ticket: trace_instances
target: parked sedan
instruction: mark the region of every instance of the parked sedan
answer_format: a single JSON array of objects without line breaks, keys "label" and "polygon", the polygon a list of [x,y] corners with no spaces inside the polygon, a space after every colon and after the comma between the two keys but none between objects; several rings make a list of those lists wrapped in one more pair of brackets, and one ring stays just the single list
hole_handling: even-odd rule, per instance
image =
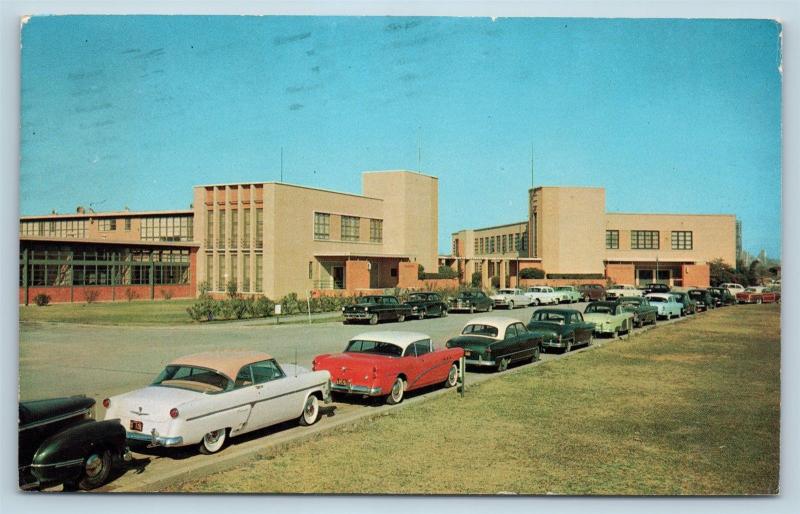
[{"label": "parked sedan", "polygon": [[668,293],[671,291],[671,287],[669,285],[661,283],[650,283],[645,286],[644,294],[655,293]]},{"label": "parked sedan", "polygon": [[333,392],[376,397],[384,396],[387,404],[398,404],[403,400],[405,392],[435,384],[441,384],[447,387],[455,386],[458,380],[459,362],[464,353],[461,348],[434,349],[430,336],[421,333],[400,331],[362,333],[349,341],[343,353],[318,355],[313,361],[313,370],[323,370],[331,375]]},{"label": "parked sedan", "polygon": [[422,293],[411,293],[405,303],[411,307],[411,316],[414,316],[421,320],[428,316],[447,317],[447,306],[439,295],[435,293],[422,292]]},{"label": "parked sedan", "polygon": [[578,289],[574,286],[559,286],[554,288],[556,292],[560,297],[559,301],[566,303],[578,303],[581,299],[581,294]]},{"label": "parked sedan", "polygon": [[683,305],[677,301],[674,295],[667,293],[651,293],[644,296],[647,298],[651,305],[656,306],[658,310],[658,316],[668,319],[675,317],[681,317],[682,313]]},{"label": "parked sedan", "polygon": [[558,304],[562,298],[562,294],[554,290],[553,288],[545,286],[528,287],[524,294],[528,299],[530,305],[554,304]]},{"label": "parked sedan", "polygon": [[585,321],[580,311],[572,309],[543,308],[535,311],[527,325],[528,330],[542,336],[543,340],[542,346],[543,350],[550,348],[557,348],[567,353],[575,346],[582,345],[591,345],[593,341],[594,324]]},{"label": "parked sedan", "polygon": [[580,293],[582,297],[582,301],[600,301],[606,299],[605,288],[602,284],[585,284],[578,287]]},{"label": "parked sedan", "polygon": [[774,303],[780,301],[780,291],[768,290],[763,287],[748,287],[742,292],[736,294],[736,299],[738,303],[752,303],[756,304],[767,303]]},{"label": "parked sedan", "polygon": [[357,298],[356,303],[342,308],[344,318],[343,323],[346,324],[356,321],[367,321],[374,326],[377,322],[388,320],[402,322],[412,313],[411,306],[399,302],[396,297],[385,295],[370,295]]},{"label": "parked sedan", "polygon": [[94,416],[95,400],[84,396],[67,397],[24,402],[20,402],[18,424],[19,444],[18,459],[19,485],[21,489],[39,489],[64,484],[64,489],[94,489],[107,481],[116,457],[130,458],[126,443],[125,430],[117,420],[95,421]]},{"label": "parked sedan", "polygon": [[516,288],[505,288],[500,290],[490,298],[494,301],[495,308],[500,307],[504,307],[512,310],[516,307],[523,307],[527,306],[531,303],[531,299],[520,289]]},{"label": "parked sedan", "polygon": [[105,399],[106,419],[117,419],[127,431],[127,440],[148,442],[151,446],[181,446],[198,445],[201,453],[214,453],[222,449],[228,437],[234,437],[296,418],[303,425],[313,425],[319,418],[321,402],[330,402],[330,374],[326,371],[310,371],[291,364],[281,365],[267,353],[253,351],[211,351],[178,358],[169,363],[151,385],[131,392]]},{"label": "parked sedan", "polygon": [[635,287],[635,286],[627,284],[618,284],[606,290],[606,298],[610,300],[618,298],[624,296],[641,296],[643,292]]},{"label": "parked sedan", "polygon": [[658,308],[650,304],[647,298],[639,296],[634,297],[622,297],[617,299],[623,309],[634,314],[634,326],[641,327],[646,324],[655,324],[658,316]]},{"label": "parked sedan", "polygon": [[716,307],[716,303],[714,299],[711,295],[706,289],[689,289],[688,294],[696,304],[697,311],[707,311],[708,309],[712,309]]},{"label": "parked sedan", "polygon": [[494,305],[494,301],[482,291],[477,290],[473,291],[461,291],[455,298],[451,298],[448,303],[448,309],[450,312],[457,311],[467,311],[471,313],[478,311],[483,311],[488,312],[492,311]]},{"label": "parked sedan", "polygon": [[695,301],[685,292],[671,292],[676,298],[683,306],[682,313],[684,315],[696,314],[697,310],[697,305]]},{"label": "parked sedan", "polygon": [[732,295],[728,289],[720,287],[710,287],[706,289],[711,295],[714,300],[716,307],[733,305],[736,304],[736,299],[734,295]]},{"label": "parked sedan", "polygon": [[521,321],[512,318],[491,316],[477,318],[469,321],[462,330],[460,335],[449,340],[446,344],[448,348],[463,348],[467,364],[477,366],[492,367],[500,371],[505,370],[511,363],[519,361],[535,361],[539,359],[543,340],[542,336],[530,332]]},{"label": "parked sedan", "polygon": [[634,314],[624,309],[621,304],[614,302],[604,301],[602,302],[594,302],[586,306],[583,315],[584,321],[589,322],[594,324],[594,333],[598,335],[610,335],[613,337],[618,337],[620,333],[624,333],[629,334],[633,327],[634,323]]}]

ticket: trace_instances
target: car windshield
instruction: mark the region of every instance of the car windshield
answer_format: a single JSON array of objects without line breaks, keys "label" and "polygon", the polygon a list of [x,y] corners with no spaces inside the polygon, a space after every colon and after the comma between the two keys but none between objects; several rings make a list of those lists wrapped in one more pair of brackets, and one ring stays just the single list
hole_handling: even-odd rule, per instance
[{"label": "car windshield", "polygon": [[151,385],[156,386],[171,387],[207,393],[216,393],[230,389],[232,386],[232,381],[223,375],[214,371],[204,368],[185,365],[168,365],[161,373]]},{"label": "car windshield", "polygon": [[347,353],[366,353],[400,357],[403,351],[401,347],[391,343],[378,341],[364,340],[351,340],[348,345],[345,351]]},{"label": "car windshield", "polygon": [[535,311],[532,317],[532,321],[541,321],[557,323],[563,325],[565,322],[565,315],[559,312],[555,312],[543,310]]},{"label": "car windshield", "polygon": [[611,306],[605,305],[591,304],[586,307],[584,312],[587,313],[614,314],[614,310]]},{"label": "car windshield", "polygon": [[562,286],[560,287],[556,287],[555,290],[558,291],[568,291],[572,289],[569,287]]},{"label": "car windshield", "polygon": [[655,302],[656,303],[660,303],[667,302],[667,299],[660,297],[648,297],[648,298],[651,303]]},{"label": "car windshield", "polygon": [[458,295],[459,300],[460,299],[470,299],[477,296],[476,294],[469,292],[463,292]]},{"label": "car windshield", "polygon": [[744,290],[747,292],[755,292],[759,291],[755,288],[749,287]]},{"label": "car windshield", "polygon": [[376,298],[367,296],[368,297],[360,297],[356,299],[356,303],[358,304],[362,304],[377,303]]},{"label": "car windshield", "polygon": [[493,326],[482,324],[469,324],[463,329],[462,334],[465,335],[478,335],[490,337],[497,337],[498,333],[498,329]]},{"label": "car windshield", "polygon": [[501,294],[514,294],[515,292],[515,290],[511,289],[502,289],[498,292]]},{"label": "car windshield", "polygon": [[427,300],[427,295],[421,294],[411,294],[409,297],[409,301],[423,301]]}]

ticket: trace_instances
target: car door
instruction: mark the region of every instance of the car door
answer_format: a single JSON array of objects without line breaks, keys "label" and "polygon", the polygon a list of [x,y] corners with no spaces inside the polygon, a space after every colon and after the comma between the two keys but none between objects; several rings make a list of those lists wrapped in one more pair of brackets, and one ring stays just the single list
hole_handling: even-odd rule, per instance
[{"label": "car door", "polygon": [[428,378],[429,373],[426,374],[429,357],[426,357],[426,352],[422,351],[418,356],[418,342],[413,342],[407,346],[403,354],[402,361],[402,366],[401,370],[405,373],[408,381],[408,388],[409,390],[424,386]]},{"label": "car door", "polygon": [[517,331],[518,345],[520,353],[516,357],[520,359],[532,357],[535,353],[535,349],[538,345],[538,341],[533,337],[532,333],[528,331],[526,326],[521,323],[515,323],[514,325]]},{"label": "car door", "polygon": [[297,397],[303,393],[297,391],[297,378],[293,376],[287,376],[274,359],[251,364],[254,388],[258,393],[258,400],[254,405],[251,417],[256,427],[251,426],[250,429],[265,427],[285,421],[294,417],[295,411],[301,412],[303,399]]},{"label": "car door", "polygon": [[584,320],[582,314],[577,312],[571,314],[567,321],[573,326],[575,337],[575,342],[580,343],[587,342],[591,336],[592,330]]}]

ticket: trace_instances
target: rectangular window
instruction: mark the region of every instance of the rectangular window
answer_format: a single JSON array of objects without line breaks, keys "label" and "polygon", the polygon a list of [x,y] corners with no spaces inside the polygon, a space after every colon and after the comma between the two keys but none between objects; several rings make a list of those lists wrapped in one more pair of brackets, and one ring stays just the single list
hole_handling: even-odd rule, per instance
[{"label": "rectangular window", "polygon": [[451,245],[451,251],[453,256],[457,256],[458,254],[458,239],[453,239]]},{"label": "rectangular window", "polygon": [[478,254],[479,246],[479,240],[480,239],[476,238],[474,240],[474,254]]},{"label": "rectangular window", "polygon": [[243,269],[242,292],[250,292],[250,255],[246,253],[243,256]]},{"label": "rectangular window", "polygon": [[314,213],[314,239],[321,240],[328,240],[330,237],[330,214],[326,213]]},{"label": "rectangular window", "polygon": [[205,244],[207,248],[213,247],[213,220],[214,216],[213,214],[213,210],[208,210],[206,219],[207,219],[206,235],[206,239]]},{"label": "rectangular window", "polygon": [[219,267],[217,289],[218,291],[222,291],[226,290],[227,284],[226,278],[226,273],[225,266],[226,268],[225,258],[225,254],[219,254]]},{"label": "rectangular window", "polygon": [[495,252],[495,239],[493,236],[488,238],[489,242],[489,244],[488,253],[491,254]]},{"label": "rectangular window", "polygon": [[527,251],[528,247],[528,236],[527,232],[523,232],[521,236],[521,251]]},{"label": "rectangular window", "polygon": [[[238,291],[238,273],[237,275],[238,267],[238,255],[235,253],[231,255],[231,265],[230,276],[228,282],[232,282],[236,285]],[[226,291],[227,289],[227,283],[226,285]]]},{"label": "rectangular window", "polygon": [[250,208],[245,208],[244,211],[243,227],[242,248],[246,249],[250,249],[250,245],[251,231]]},{"label": "rectangular window", "polygon": [[116,219],[100,219],[99,222],[99,230],[104,232],[109,231],[116,231]]},{"label": "rectangular window", "polygon": [[484,254],[484,244],[485,238],[482,237],[478,240],[480,241],[479,246],[479,252],[481,255]]},{"label": "rectangular window", "polygon": [[619,230],[606,230],[606,249],[619,249]]},{"label": "rectangular window", "polygon": [[631,249],[659,249],[659,231],[631,231]]},{"label": "rectangular window", "polygon": [[370,241],[374,243],[382,243],[382,220],[376,219],[370,219]]},{"label": "rectangular window", "polygon": [[503,234],[502,237],[501,241],[502,249],[501,253],[506,254],[508,249],[507,244],[507,235]]},{"label": "rectangular window", "polygon": [[170,217],[150,217],[142,218],[140,224],[140,238],[144,241],[193,241],[193,224],[190,216],[172,216]]},{"label": "rectangular window", "polygon": [[258,250],[263,247],[263,208],[256,208],[256,223],[255,246]]},{"label": "rectangular window", "polygon": [[360,223],[360,218],[349,216],[341,216],[341,241],[359,241]]},{"label": "rectangular window", "polygon": [[313,278],[313,261],[309,261],[308,266],[308,278],[311,279]]},{"label": "rectangular window", "polygon": [[124,230],[127,231],[131,231],[131,218],[125,218],[124,221]]},{"label": "rectangular window", "polygon": [[673,231],[671,234],[671,245],[673,250],[693,250],[693,235],[692,231]]},{"label": "rectangular window", "polygon": [[217,242],[217,248],[225,248],[226,228],[226,210],[220,210],[218,214],[219,218],[218,224],[218,228],[219,238]]},{"label": "rectangular window", "polygon": [[214,285],[214,253],[206,253],[206,280],[208,283],[210,290],[215,290]]},{"label": "rectangular window", "polygon": [[255,259],[255,288],[256,292],[263,292],[263,255],[259,254],[256,254]]},{"label": "rectangular window", "polygon": [[238,247],[238,209],[231,209],[231,225],[230,244],[230,248],[234,248],[234,249]]}]

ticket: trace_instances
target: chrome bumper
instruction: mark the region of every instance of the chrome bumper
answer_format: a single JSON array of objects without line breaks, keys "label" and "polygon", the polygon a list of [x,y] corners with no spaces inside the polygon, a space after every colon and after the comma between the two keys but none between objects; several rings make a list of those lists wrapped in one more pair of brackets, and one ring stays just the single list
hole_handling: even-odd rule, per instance
[{"label": "chrome bumper", "polygon": [[361,320],[363,319],[367,319],[371,317],[371,314],[370,314],[366,312],[361,312],[347,313],[347,312],[342,314],[345,319],[357,319]]},{"label": "chrome bumper", "polygon": [[565,348],[567,344],[563,342],[558,340],[546,340],[542,342],[542,346],[544,347],[555,348]]},{"label": "chrome bumper", "polygon": [[138,432],[127,432],[127,440],[144,441],[149,442],[148,447],[163,446],[167,447],[170,446],[177,446],[183,444],[183,439],[181,436],[169,437],[160,436],[154,428],[149,435]]},{"label": "chrome bumper", "polygon": [[495,361],[489,360],[481,360],[465,359],[465,365],[480,366],[492,367],[496,366],[496,365]]},{"label": "chrome bumper", "polygon": [[356,385],[343,385],[331,384],[331,390],[335,392],[342,392],[352,394],[361,394],[371,396],[378,396],[382,394],[382,391],[380,387],[372,387]]}]

